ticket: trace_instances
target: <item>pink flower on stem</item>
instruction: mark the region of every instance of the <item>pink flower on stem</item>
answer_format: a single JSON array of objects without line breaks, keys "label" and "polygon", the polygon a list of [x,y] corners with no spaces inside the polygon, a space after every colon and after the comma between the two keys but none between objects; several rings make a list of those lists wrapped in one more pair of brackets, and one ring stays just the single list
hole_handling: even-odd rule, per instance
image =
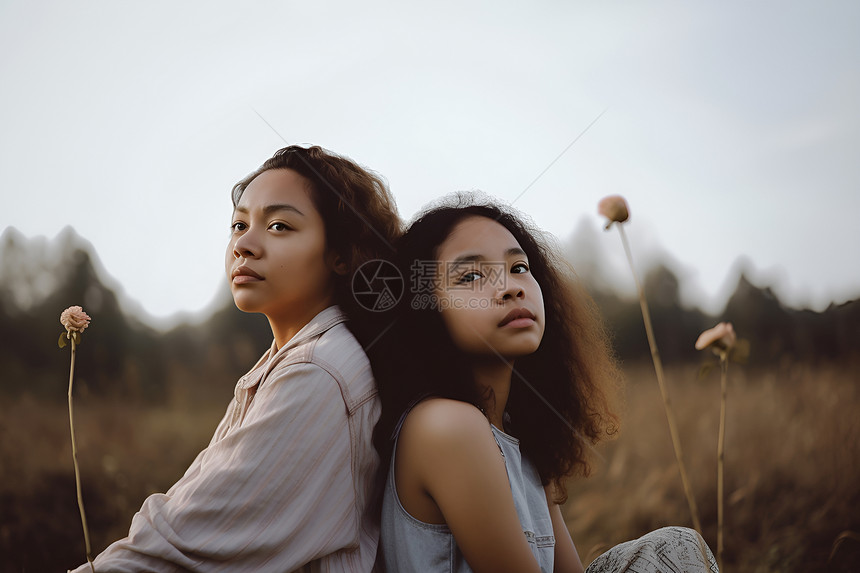
[{"label": "pink flower on stem", "polygon": [[74,467],[78,502],[84,536],[86,555],[92,573],[95,571],[91,555],[91,547],[82,494],[80,472],[78,464],[73,411],[73,382],[76,351],[76,346],[80,344],[82,332],[86,329],[92,318],[79,306],[71,306],[61,313],[60,322],[66,330],[59,335],[58,346],[63,349],[67,344],[67,340],[71,342],[71,358],[68,395],[70,429],[73,463]]},{"label": "pink flower on stem", "polygon": [[598,206],[598,213],[608,218],[605,230],[609,229],[613,223],[618,223],[617,227],[636,285],[648,342],[651,351],[655,372],[662,397],[681,479],[690,509],[694,528],[701,535],[702,530],[692,486],[686,472],[678,428],[670,403],[668,392],[664,379],[662,362],[659,355],[645,295],[634,266],[633,259],[622,223],[629,219],[629,210],[626,200],[619,195],[611,195],[600,200]]},{"label": "pink flower on stem", "polygon": [[63,311],[60,318],[60,322],[68,332],[82,332],[87,328],[92,318],[79,306],[72,306]]},{"label": "pink flower on stem", "polygon": [[709,347],[713,347],[717,351],[728,351],[735,345],[737,338],[731,323],[727,322],[721,322],[714,327],[703,332],[698,338],[695,344],[696,350],[702,350]]},{"label": "pink flower on stem", "polygon": [[627,221],[629,217],[629,209],[626,201],[621,195],[613,195],[603,198],[598,205],[598,213],[608,219],[605,229],[608,229],[614,221],[620,223]]},{"label": "pink flower on stem", "polygon": [[718,467],[717,488],[718,511],[717,516],[717,556],[718,566],[722,571],[724,546],[723,528],[724,524],[724,461],[727,393],[727,373],[729,352],[736,344],[737,338],[731,323],[727,322],[721,322],[714,327],[703,332],[696,341],[695,348],[699,351],[710,347],[720,358],[721,375],[720,419],[718,433],[717,460]]}]

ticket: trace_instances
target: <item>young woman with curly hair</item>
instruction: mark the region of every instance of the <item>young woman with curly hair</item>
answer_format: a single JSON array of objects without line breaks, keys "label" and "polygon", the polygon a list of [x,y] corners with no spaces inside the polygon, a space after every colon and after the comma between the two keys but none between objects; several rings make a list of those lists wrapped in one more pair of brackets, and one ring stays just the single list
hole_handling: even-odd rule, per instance
[{"label": "young woman with curly hair", "polygon": [[[582,571],[582,564],[558,506],[566,500],[565,479],[576,473],[588,474],[587,448],[615,430],[616,418],[608,406],[607,396],[620,378],[596,307],[542,235],[509,209],[461,194],[453,204],[442,204],[418,216],[398,243],[398,269],[410,279],[411,295],[401,300],[393,325],[380,344],[391,358],[377,375],[384,410],[374,438],[383,456],[384,488],[381,518],[382,536],[379,564],[391,572],[493,572]],[[639,551],[640,545],[623,553],[627,557]]]},{"label": "young woman with curly hair", "polygon": [[392,198],[382,179],[349,159],[317,147],[290,146],[280,150],[232,189],[233,210],[225,266],[235,304],[241,311],[265,314],[274,336],[271,346],[237,385],[233,398],[208,447],[201,452],[184,475],[166,493],[149,496],[133,519],[128,537],[111,544],[95,561],[95,570],[118,572],[145,571],[302,571],[367,572],[372,568],[377,551],[378,525],[370,501],[379,458],[372,445],[372,433],[381,409],[369,361],[358,338],[374,336],[373,321],[366,322],[349,288],[354,272],[366,261],[390,256],[401,227]]}]

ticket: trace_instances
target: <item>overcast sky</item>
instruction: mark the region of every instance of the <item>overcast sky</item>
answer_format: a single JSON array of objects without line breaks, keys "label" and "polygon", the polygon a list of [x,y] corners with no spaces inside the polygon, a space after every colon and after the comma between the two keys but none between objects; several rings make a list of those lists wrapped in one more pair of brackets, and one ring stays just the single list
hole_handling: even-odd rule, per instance
[{"label": "overcast sky", "polygon": [[54,237],[68,224],[93,244],[107,273],[154,318],[203,309],[224,284],[223,255],[229,227],[231,186],[285,144],[260,115],[289,143],[316,143],[350,157],[386,176],[405,219],[438,195],[477,188],[512,203],[561,240],[592,231],[608,268],[623,269],[623,253],[617,233],[600,233],[595,203],[606,194],[623,193],[631,205],[630,233],[634,254],[664,251],[687,283],[687,299],[718,311],[737,278],[737,261],[743,256],[757,281],[772,286],[787,303],[819,309],[860,295],[860,132],[860,2],[440,2],[418,6],[392,2],[48,2],[0,1],[0,178],[3,202],[0,231],[12,225],[29,237]]}]

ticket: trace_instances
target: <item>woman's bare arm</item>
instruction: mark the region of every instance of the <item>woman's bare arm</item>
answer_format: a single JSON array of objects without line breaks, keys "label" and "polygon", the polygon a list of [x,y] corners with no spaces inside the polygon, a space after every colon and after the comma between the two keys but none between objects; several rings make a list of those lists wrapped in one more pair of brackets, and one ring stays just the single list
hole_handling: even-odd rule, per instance
[{"label": "woman's bare arm", "polygon": [[437,507],[471,568],[477,573],[486,572],[539,573],[540,569],[524,535],[514,504],[503,457],[494,439],[487,419],[472,405],[448,399],[432,399],[419,404],[408,416],[400,435],[396,455],[398,491],[405,508],[411,513],[409,504],[421,506],[421,494],[428,496]]},{"label": "woman's bare arm", "polygon": [[548,485],[545,489],[546,496],[553,527],[553,531],[555,539],[554,568],[554,573],[583,573],[584,569],[575,546],[563,518],[560,507],[553,501],[554,497],[554,490],[552,485]]}]

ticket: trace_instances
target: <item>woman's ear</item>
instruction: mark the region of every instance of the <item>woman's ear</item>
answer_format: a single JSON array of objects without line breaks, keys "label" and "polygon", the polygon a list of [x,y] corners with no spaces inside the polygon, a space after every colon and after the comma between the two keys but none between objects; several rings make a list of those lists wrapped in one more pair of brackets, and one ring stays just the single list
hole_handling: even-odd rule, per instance
[{"label": "woman's ear", "polygon": [[335,253],[331,253],[329,259],[329,265],[332,270],[337,274],[342,275],[346,275],[348,271],[347,262],[340,256]]}]

